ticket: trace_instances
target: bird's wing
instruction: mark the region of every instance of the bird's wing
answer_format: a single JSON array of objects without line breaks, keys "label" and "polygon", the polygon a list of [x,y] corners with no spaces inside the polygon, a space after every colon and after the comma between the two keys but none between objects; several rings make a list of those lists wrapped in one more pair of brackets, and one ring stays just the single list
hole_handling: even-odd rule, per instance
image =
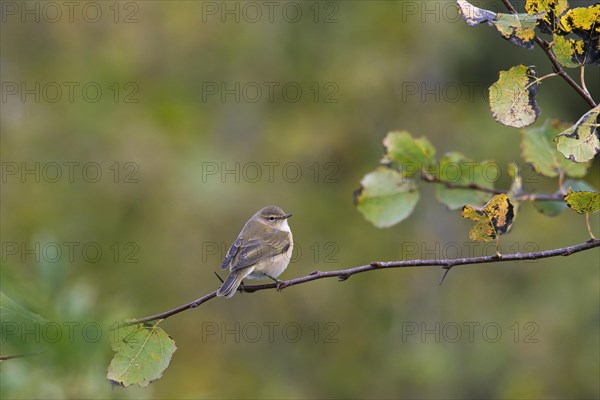
[{"label": "bird's wing", "polygon": [[272,230],[262,239],[252,239],[241,244],[232,262],[231,270],[234,271],[249,267],[254,265],[260,261],[286,252],[290,246],[290,239],[288,233],[280,230]]},{"label": "bird's wing", "polygon": [[240,237],[238,237],[231,246],[228,251],[225,258],[222,263],[221,269],[225,269],[229,267],[232,260],[238,252],[242,243],[242,241]]}]

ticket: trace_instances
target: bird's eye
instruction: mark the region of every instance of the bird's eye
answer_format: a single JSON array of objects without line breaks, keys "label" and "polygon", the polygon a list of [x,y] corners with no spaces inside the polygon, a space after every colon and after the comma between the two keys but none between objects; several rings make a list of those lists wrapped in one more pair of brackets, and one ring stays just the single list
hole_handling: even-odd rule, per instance
[{"label": "bird's eye", "polygon": [[273,216],[269,217],[270,222],[271,221],[274,221],[276,219],[274,218],[276,217]]}]

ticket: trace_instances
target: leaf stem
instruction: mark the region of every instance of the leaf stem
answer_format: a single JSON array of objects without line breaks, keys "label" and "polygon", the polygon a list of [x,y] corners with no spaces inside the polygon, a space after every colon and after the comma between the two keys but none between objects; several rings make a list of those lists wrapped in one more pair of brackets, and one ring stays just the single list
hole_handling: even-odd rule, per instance
[{"label": "leaf stem", "polygon": [[563,196],[567,194],[564,187],[564,172],[561,168],[559,171],[558,178],[559,189]]},{"label": "leaf stem", "polygon": [[527,85],[525,87],[523,91],[523,92],[527,90],[531,86],[535,84],[537,84],[545,79],[559,75],[556,73],[550,73],[548,74],[538,78],[535,78],[535,80]]},{"label": "leaf stem", "polygon": [[499,236],[496,232],[496,256],[500,258],[502,256],[500,251],[500,247]]},{"label": "leaf stem", "polygon": [[591,96],[587,88],[585,81],[585,65],[583,65],[581,66],[580,77],[581,85],[583,90],[590,96]]},{"label": "leaf stem", "polygon": [[590,236],[591,240],[596,240],[596,239],[591,228],[590,221],[590,213],[586,213],[585,216],[586,224],[588,232]]}]

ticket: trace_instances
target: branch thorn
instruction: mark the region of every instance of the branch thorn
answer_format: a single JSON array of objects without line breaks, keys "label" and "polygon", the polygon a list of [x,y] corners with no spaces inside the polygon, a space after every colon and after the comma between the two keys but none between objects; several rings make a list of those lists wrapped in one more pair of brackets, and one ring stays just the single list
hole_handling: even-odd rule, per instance
[{"label": "branch thorn", "polygon": [[446,266],[442,267],[445,271],[439,283],[439,285],[440,287],[443,283],[446,277],[452,268],[454,266]]}]

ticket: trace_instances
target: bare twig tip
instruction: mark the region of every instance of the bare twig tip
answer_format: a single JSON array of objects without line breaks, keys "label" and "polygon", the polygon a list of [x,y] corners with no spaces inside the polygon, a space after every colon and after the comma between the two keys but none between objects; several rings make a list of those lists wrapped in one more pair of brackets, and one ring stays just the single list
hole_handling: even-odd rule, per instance
[{"label": "bare twig tip", "polygon": [[214,272],[215,276],[218,278],[221,283],[224,283],[224,280],[216,273],[218,272]]}]

